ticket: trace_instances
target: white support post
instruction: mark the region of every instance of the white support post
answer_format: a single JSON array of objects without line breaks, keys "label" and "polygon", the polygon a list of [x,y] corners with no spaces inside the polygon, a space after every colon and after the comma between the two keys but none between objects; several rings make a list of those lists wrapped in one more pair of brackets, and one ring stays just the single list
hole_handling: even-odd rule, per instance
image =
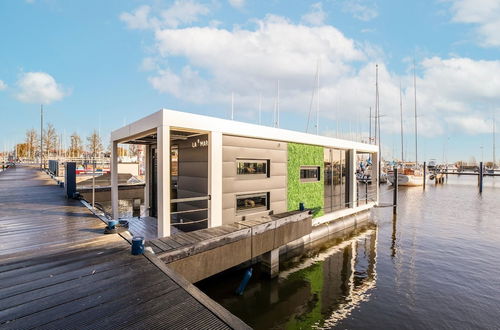
[{"label": "white support post", "polygon": [[349,153],[349,161],[351,165],[350,176],[350,190],[349,188],[350,195],[349,197],[350,207],[353,208],[357,207],[357,184],[356,171],[357,165],[356,163],[357,159],[356,155],[357,151],[356,149],[352,149]]},{"label": "white support post", "polygon": [[118,198],[119,200],[118,191],[118,156],[117,151],[118,143],[112,140],[111,161],[111,190],[112,214],[112,219],[118,219],[119,216],[118,211]]},{"label": "white support post", "polygon": [[222,132],[211,132],[209,135],[209,193],[211,197],[209,212],[209,220],[208,227],[216,227],[222,225]]},{"label": "white support post", "polygon": [[149,215],[150,201],[150,192],[151,164],[150,165],[151,157],[151,147],[148,145],[145,146],[144,160],[145,178],[144,199],[144,206],[148,211],[149,212],[145,213]]},{"label": "white support post", "polygon": [[157,205],[158,237],[165,237],[170,236],[170,184],[171,180],[170,175],[170,126],[161,126],[157,128],[157,150],[158,154],[157,177],[158,177],[157,184]]}]

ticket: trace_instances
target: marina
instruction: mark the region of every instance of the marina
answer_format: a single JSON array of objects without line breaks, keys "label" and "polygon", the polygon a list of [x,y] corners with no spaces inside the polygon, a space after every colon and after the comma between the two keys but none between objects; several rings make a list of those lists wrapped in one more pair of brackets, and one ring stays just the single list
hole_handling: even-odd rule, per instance
[{"label": "marina", "polygon": [[310,1],[186,0],[97,1],[24,0],[0,2],[0,83],[0,330],[51,329],[211,330],[386,329],[426,330],[431,329],[500,329],[500,162],[497,158],[497,125],[500,100],[500,0],[393,1],[369,0]]}]

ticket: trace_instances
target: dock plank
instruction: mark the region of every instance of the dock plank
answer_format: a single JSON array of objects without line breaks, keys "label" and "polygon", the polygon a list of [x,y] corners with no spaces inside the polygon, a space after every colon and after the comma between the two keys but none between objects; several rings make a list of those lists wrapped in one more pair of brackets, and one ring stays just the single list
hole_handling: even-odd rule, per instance
[{"label": "dock plank", "polygon": [[[0,174],[0,329],[65,329],[69,328],[106,329],[197,329],[201,328],[214,329],[248,328],[244,323],[170,271],[157,257],[152,255],[131,256],[129,242],[120,235],[103,235],[104,223],[78,201],[65,199],[61,188],[55,185],[47,175],[37,169],[26,167],[16,167]],[[158,240],[152,245],[157,252],[175,248],[196,240],[201,236],[187,235],[180,240]]]}]

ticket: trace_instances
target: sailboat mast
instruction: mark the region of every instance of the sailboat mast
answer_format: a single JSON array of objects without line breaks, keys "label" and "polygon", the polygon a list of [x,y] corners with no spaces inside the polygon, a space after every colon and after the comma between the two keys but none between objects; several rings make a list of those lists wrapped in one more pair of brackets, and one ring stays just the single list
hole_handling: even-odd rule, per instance
[{"label": "sailboat mast", "polygon": [[372,109],[373,108],[369,107],[369,141],[368,143],[372,144]]},{"label": "sailboat mast", "polygon": [[493,113],[493,169],[494,171],[496,165],[496,161],[495,148],[496,150],[495,144],[496,140],[495,135],[496,122],[495,121],[495,113]]},{"label": "sailboat mast", "polygon": [[319,74],[320,67],[320,63],[318,58],[317,67],[317,100],[316,119],[316,133],[318,136],[319,132],[319,118],[320,100],[320,72]]},{"label": "sailboat mast", "polygon": [[404,151],[403,147],[404,143],[403,126],[403,117],[402,98],[402,94],[401,79],[400,81],[400,114],[401,138],[401,159],[402,165],[404,162]]},{"label": "sailboat mast", "polygon": [[415,57],[413,62],[414,70],[413,71],[414,75],[414,99],[415,123],[415,166],[418,166],[418,133],[417,114],[417,101],[416,82],[416,70]]}]

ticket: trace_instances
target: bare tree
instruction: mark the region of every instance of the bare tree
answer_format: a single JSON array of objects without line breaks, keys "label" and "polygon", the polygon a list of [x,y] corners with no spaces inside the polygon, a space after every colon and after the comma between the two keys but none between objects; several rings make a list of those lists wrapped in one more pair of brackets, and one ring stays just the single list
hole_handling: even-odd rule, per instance
[{"label": "bare tree", "polygon": [[39,141],[37,132],[33,129],[30,129],[26,131],[26,135],[25,142],[27,150],[27,157],[32,160],[35,156]]},{"label": "bare tree", "polygon": [[70,137],[70,146],[69,150],[70,152],[70,157],[80,157],[83,151],[82,139],[81,138],[75,131]]},{"label": "bare tree", "polygon": [[47,128],[43,133],[44,152],[48,158],[49,158],[56,148],[57,144],[57,134],[55,129],[51,123],[48,123]]},{"label": "bare tree", "polygon": [[103,150],[103,146],[101,140],[101,138],[97,130],[92,131],[94,132],[87,138],[88,145],[87,143],[88,150],[92,158],[93,157],[99,157],[100,154]]}]

